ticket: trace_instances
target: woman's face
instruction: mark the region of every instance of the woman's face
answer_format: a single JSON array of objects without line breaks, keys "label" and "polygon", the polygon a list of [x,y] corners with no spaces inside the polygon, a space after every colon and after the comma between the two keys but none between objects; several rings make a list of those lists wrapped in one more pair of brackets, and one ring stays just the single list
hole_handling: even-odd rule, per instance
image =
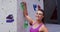
[{"label": "woman's face", "polygon": [[43,20],[41,19],[45,16],[43,16],[43,12],[41,11],[37,11],[35,15],[37,20]]}]

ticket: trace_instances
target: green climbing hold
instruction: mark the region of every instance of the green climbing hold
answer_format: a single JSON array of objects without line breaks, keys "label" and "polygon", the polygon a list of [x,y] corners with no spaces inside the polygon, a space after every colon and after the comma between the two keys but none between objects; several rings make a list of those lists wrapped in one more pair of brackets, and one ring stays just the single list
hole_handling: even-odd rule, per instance
[{"label": "green climbing hold", "polygon": [[28,23],[25,19],[24,24],[24,28],[27,28],[28,27]]},{"label": "green climbing hold", "polygon": [[22,1],[20,4],[22,6],[20,6],[23,11],[24,9],[24,5]]}]

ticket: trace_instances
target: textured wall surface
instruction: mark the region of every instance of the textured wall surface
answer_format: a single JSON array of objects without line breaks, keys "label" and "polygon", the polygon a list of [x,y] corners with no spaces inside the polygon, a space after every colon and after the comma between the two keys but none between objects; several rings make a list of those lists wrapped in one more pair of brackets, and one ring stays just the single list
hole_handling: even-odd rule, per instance
[{"label": "textured wall surface", "polygon": [[[16,26],[17,22],[16,24],[17,20],[16,17],[17,19],[17,0],[0,0],[0,32],[17,32],[17,24]],[[5,18],[9,15],[12,14],[13,16],[14,21],[12,22],[6,22],[7,19]]]},{"label": "textured wall surface", "polygon": [[[29,28],[31,27],[28,25],[28,27],[26,28],[23,27],[24,26],[24,21],[25,20],[23,15],[23,12],[22,9],[21,10],[20,3],[22,2],[22,0],[0,0],[0,32],[29,32]],[[32,19],[35,20],[35,13],[36,13],[36,11],[34,11],[33,4],[37,5],[37,6],[40,5],[42,10],[43,9],[44,11],[43,0],[41,0],[39,1],[39,0],[25,0],[26,4],[27,4],[27,10],[30,17],[31,17]],[[9,18],[8,16],[11,14],[13,15],[13,19],[6,19],[7,16]],[[37,10],[38,8],[35,9]],[[7,22],[7,20],[9,21]],[[12,16],[9,16],[12,17]],[[14,20],[13,19],[14,19]],[[13,21],[12,20],[13,20]],[[11,22],[12,21],[12,22]]]}]

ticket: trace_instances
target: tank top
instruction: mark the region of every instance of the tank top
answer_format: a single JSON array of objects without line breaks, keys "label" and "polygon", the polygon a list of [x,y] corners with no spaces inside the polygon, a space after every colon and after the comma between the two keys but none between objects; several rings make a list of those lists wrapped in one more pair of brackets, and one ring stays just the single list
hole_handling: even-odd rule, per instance
[{"label": "tank top", "polygon": [[33,29],[32,26],[34,25],[31,26],[30,31],[31,32],[39,32],[39,29],[42,25],[42,23],[40,24],[39,25],[37,28]]}]

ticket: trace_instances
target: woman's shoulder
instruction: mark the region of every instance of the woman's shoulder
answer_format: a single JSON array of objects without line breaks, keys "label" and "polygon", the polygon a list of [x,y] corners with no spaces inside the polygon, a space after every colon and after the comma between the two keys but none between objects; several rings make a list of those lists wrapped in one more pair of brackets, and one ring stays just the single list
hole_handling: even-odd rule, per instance
[{"label": "woman's shoulder", "polygon": [[46,28],[46,27],[43,23],[40,28]]},{"label": "woman's shoulder", "polygon": [[44,24],[38,29],[41,30],[48,30],[46,26]]},{"label": "woman's shoulder", "polygon": [[29,24],[32,26],[37,22],[33,21],[34,22]]},{"label": "woman's shoulder", "polygon": [[39,26],[39,30],[43,29],[45,26],[43,23],[40,28]]},{"label": "woman's shoulder", "polygon": [[36,24],[36,21],[33,21],[32,25]]}]

